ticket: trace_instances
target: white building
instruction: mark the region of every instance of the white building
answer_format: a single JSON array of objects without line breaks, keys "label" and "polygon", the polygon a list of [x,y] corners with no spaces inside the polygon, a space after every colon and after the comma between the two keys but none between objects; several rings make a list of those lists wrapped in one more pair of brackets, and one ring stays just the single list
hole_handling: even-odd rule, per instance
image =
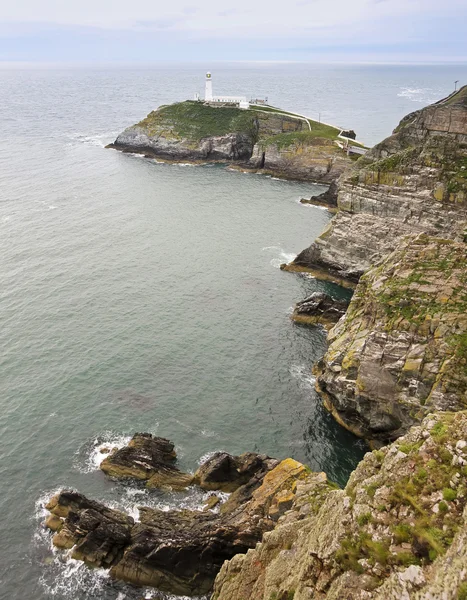
[{"label": "white building", "polygon": [[[240,109],[249,109],[249,103],[246,97],[242,96],[214,96],[212,88],[212,76],[210,72],[206,73],[205,88],[205,102],[212,104],[224,103],[237,105]],[[195,94],[195,100],[199,100],[199,94]]]}]

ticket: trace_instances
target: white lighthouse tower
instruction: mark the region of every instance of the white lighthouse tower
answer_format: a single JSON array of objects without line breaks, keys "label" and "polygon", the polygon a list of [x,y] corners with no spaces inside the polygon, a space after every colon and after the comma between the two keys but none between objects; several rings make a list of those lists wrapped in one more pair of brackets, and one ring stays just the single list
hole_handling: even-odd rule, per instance
[{"label": "white lighthouse tower", "polygon": [[206,75],[205,86],[205,101],[210,102],[213,100],[212,86],[212,82],[211,73],[207,71]]}]

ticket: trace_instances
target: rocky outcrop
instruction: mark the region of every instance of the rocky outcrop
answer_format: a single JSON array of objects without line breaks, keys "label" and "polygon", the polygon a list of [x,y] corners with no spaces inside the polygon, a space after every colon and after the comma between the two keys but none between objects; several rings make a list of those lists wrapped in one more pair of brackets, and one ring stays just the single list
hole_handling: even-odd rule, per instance
[{"label": "rocky outcrop", "polygon": [[120,449],[116,449],[101,462],[100,467],[108,476],[119,479],[133,479],[145,481],[147,486],[160,488],[169,487],[173,489],[184,489],[192,483],[193,475],[182,473],[175,465],[176,455],[173,443],[166,439],[158,437],[154,437],[148,433],[137,433],[132,438],[128,445]]},{"label": "rocky outcrop", "polygon": [[361,274],[382,257],[396,248],[403,235],[423,232],[460,241],[465,238],[467,227],[467,86],[447,99],[411,114],[404,118],[391,136],[376,146],[356,162],[353,169],[343,174],[338,183],[338,213],[327,228],[311,246],[299,254],[293,263],[297,266],[314,269],[327,269],[337,277],[357,281]]},{"label": "rocky outcrop", "polygon": [[322,193],[317,196],[314,196],[310,198],[303,198],[299,201],[304,204],[309,204],[326,207],[327,208],[334,212],[335,209],[337,209],[337,205],[338,189],[336,181],[333,181],[325,192]]},{"label": "rocky outcrop", "polygon": [[379,443],[395,439],[433,410],[454,411],[467,408],[467,244],[421,235],[408,237],[394,253],[390,254],[361,278],[346,315],[328,334],[329,348],[316,370],[318,375],[317,384],[325,399],[326,405],[342,424],[359,435]]},{"label": "rocky outcrop", "polygon": [[328,483],[324,474],[313,473],[297,484],[295,498],[289,510],[280,518],[274,531],[266,533],[255,548],[225,563],[215,581],[213,600],[432,600],[458,600],[466,597],[467,549],[467,490],[466,481],[467,449],[467,416],[465,412],[451,414],[441,413],[429,416],[403,438],[384,449],[368,453],[352,475],[345,489],[341,491]]},{"label": "rocky outcrop", "polygon": [[126,152],[138,153],[168,161],[221,162],[235,162],[245,168],[294,179],[310,180],[331,183],[352,163],[344,152],[333,142],[340,130],[294,116],[289,113],[269,108],[244,110],[227,106],[213,106],[199,102],[188,101],[160,107],[147,116],[144,120],[121,133],[110,147]]},{"label": "rocky outcrop", "polygon": [[225,452],[217,452],[200,466],[193,478],[193,482],[206,490],[218,490],[226,492],[232,492],[251,481],[259,486],[265,474],[273,468],[280,462],[265,455],[259,455],[255,453],[246,453],[239,456],[233,456]]},{"label": "rocky outcrop", "polygon": [[296,304],[291,319],[298,323],[313,325],[318,324],[329,327],[335,324],[345,313],[349,304],[349,300],[338,300],[323,292],[314,292],[308,297]]},{"label": "rocky outcrop", "polygon": [[337,180],[342,173],[351,166],[352,162],[347,156],[332,140],[310,137],[306,136],[291,136],[287,143],[274,142],[274,138],[256,144],[247,166],[254,169],[260,169],[264,172],[281,177],[298,180],[308,180],[326,183],[330,183]]},{"label": "rocky outcrop", "polygon": [[[219,512],[182,510],[165,511],[142,506],[138,507],[139,516],[137,521],[123,512],[109,508],[74,491],[63,491],[52,498],[45,507],[51,512],[44,525],[54,532],[53,543],[57,548],[69,550],[72,558],[86,562],[89,566],[109,569],[113,577],[138,585],[154,587],[177,594],[204,594],[212,588],[213,581],[223,562],[238,553],[244,553],[258,542],[264,532],[272,529],[276,520],[289,508],[293,500],[296,482],[305,477],[308,471],[303,465],[291,459],[280,462],[265,456],[249,453],[236,458],[220,452],[198,471],[196,479],[210,489],[237,488]],[[173,455],[171,443],[156,437],[152,443],[161,447],[160,451],[169,458]]]}]

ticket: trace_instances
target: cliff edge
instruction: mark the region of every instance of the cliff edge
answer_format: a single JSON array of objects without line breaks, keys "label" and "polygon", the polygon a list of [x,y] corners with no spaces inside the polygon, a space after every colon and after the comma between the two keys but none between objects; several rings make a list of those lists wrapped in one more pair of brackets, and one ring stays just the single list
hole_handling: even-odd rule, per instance
[{"label": "cliff edge", "polygon": [[463,600],[467,597],[467,507],[466,467],[467,461],[467,413],[428,415],[420,426],[414,428],[403,438],[384,449],[367,454],[352,475],[344,490],[337,489],[328,483],[324,474],[313,473],[296,484],[295,500],[290,510],[280,518],[276,529],[263,535],[263,540],[245,554],[239,554],[224,564],[215,582],[213,600]]},{"label": "cliff edge", "polygon": [[395,249],[401,237],[408,234],[425,232],[431,235],[463,240],[467,233],[467,85],[446,99],[406,116],[390,136],[358,160],[350,170],[343,174],[338,183],[338,212],[327,228],[310,247],[301,252],[288,268],[326,269],[337,277],[357,281],[362,274],[379,259]]}]

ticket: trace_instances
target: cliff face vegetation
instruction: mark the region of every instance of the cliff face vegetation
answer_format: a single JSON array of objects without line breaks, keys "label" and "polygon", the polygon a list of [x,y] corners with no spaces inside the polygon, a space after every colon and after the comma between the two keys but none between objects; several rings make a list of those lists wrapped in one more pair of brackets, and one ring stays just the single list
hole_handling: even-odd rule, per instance
[{"label": "cliff face vegetation", "polygon": [[161,107],[151,113],[139,123],[123,131],[110,147],[129,152],[138,152],[150,157],[158,157],[166,160],[215,161],[238,161],[244,167],[293,178],[330,182],[335,181],[352,162],[334,142],[339,133],[339,129],[303,119],[281,110],[264,107],[253,107],[247,110],[226,106],[215,107],[198,102],[187,101]]},{"label": "cliff face vegetation", "polygon": [[329,349],[318,366],[318,385],[326,400],[326,404],[341,423],[367,439],[384,442],[397,438],[427,413],[436,410],[459,410],[467,408],[467,244],[421,235],[406,238],[396,250],[371,269],[361,278],[346,314],[329,333]]},{"label": "cliff face vegetation", "polygon": [[291,509],[281,517],[275,530],[264,535],[262,541],[253,549],[225,563],[216,579],[212,600],[460,600],[467,596],[467,530],[465,523],[467,512],[467,413],[460,412],[431,415],[397,442],[380,450],[368,453],[352,475],[344,491],[335,488],[327,482],[324,474],[311,474],[304,480],[297,483],[295,501]]},{"label": "cliff face vegetation", "polygon": [[328,269],[336,275],[356,281],[376,261],[396,248],[399,239],[404,235],[422,232],[463,241],[467,231],[467,86],[447,99],[411,114],[404,118],[391,136],[376,146],[356,162],[353,168],[340,178],[338,186],[338,213],[324,233],[308,248],[298,255],[295,264],[307,267]]}]

